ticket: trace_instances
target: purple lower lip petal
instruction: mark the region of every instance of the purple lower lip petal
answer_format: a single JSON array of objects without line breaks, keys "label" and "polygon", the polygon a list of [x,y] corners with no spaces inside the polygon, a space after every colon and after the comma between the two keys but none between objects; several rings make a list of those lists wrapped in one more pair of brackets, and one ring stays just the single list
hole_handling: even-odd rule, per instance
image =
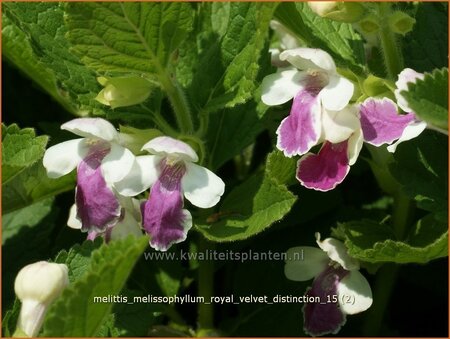
[{"label": "purple lower lip petal", "polygon": [[331,333],[336,334],[346,321],[346,315],[340,309],[337,300],[337,287],[339,283],[349,272],[340,267],[336,268],[330,266],[317,277],[316,277],[311,288],[306,293],[307,296],[320,298],[320,302],[314,302],[308,303],[303,307],[304,321],[304,328],[305,332],[313,336],[318,336]]},{"label": "purple lower lip petal", "polygon": [[327,191],[333,189],[344,180],[350,169],[347,151],[348,142],[346,141],[336,144],[325,142],[318,154],[308,154],[302,157],[298,163],[297,174],[297,178],[303,186],[320,191]]},{"label": "purple lower lip petal", "polygon": [[140,207],[143,215],[143,224],[146,231],[151,237],[150,245],[159,250],[166,251],[172,244],[185,240],[187,231],[186,225],[188,212],[183,209],[183,196],[181,190],[181,179],[185,172],[184,164],[166,165],[166,161],[162,161],[162,170],[160,176],[151,189],[149,199]]},{"label": "purple lower lip petal", "polygon": [[92,146],[89,153],[80,163],[77,170],[77,186],[76,193],[77,217],[82,221],[82,231],[94,231],[103,232],[107,227],[115,224],[118,220],[120,216],[120,205],[113,191],[108,187],[102,174],[100,165],[102,160],[109,152],[109,145],[101,143]]},{"label": "purple lower lip petal", "polygon": [[320,118],[320,111],[321,109],[318,97],[317,90],[309,90],[305,89],[298,93],[293,102],[290,115],[282,121],[277,131],[278,137],[277,147],[284,152],[285,156],[300,155],[305,154],[313,146],[317,143],[320,134],[318,125]]}]

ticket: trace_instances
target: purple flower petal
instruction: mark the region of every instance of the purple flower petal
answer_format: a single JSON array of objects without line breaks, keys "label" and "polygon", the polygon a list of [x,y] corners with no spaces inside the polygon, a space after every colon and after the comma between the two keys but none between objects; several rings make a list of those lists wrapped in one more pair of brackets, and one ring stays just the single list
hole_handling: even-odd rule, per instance
[{"label": "purple flower petal", "polygon": [[317,277],[316,277],[311,288],[305,293],[309,297],[320,297],[320,303],[315,302],[311,303],[306,303],[303,308],[304,320],[304,329],[306,333],[314,336],[318,336],[330,333],[336,334],[346,321],[346,316],[339,307],[337,300],[332,300],[337,297],[337,288],[339,283],[349,272],[340,267],[335,268],[331,265]]},{"label": "purple flower petal", "polygon": [[76,194],[77,216],[82,224],[82,231],[94,231],[103,232],[107,227],[115,224],[118,220],[120,216],[120,205],[113,191],[108,187],[102,174],[100,165],[102,160],[108,153],[110,148],[108,143],[99,142],[91,147],[89,153],[80,163],[77,170],[77,185]]},{"label": "purple flower petal", "polygon": [[309,151],[317,142],[320,136],[320,128],[321,108],[318,96],[319,88],[314,87],[300,91],[293,100],[293,104],[291,110],[290,115],[282,121],[277,131],[278,138],[277,147],[284,152],[285,156],[290,157],[294,155],[302,155]]},{"label": "purple flower petal", "polygon": [[151,235],[150,245],[157,250],[166,251],[173,243],[177,243],[186,239],[186,235],[188,230],[192,225],[190,213],[183,209],[183,196],[181,190],[181,180],[186,170],[183,164],[167,165],[164,159],[161,163],[162,170],[159,177],[151,189],[149,198],[141,208],[143,216],[143,225],[147,233]]},{"label": "purple flower petal", "polygon": [[316,190],[323,191],[327,191],[332,189],[342,182],[348,173],[350,168],[347,149],[348,143],[349,142],[346,141],[336,144],[325,142],[317,155],[310,153],[305,155],[298,161],[297,172],[297,178],[303,186]]},{"label": "purple flower petal", "polygon": [[368,98],[360,107],[360,121],[365,141],[373,145],[378,146],[385,144],[389,144],[400,137],[407,126],[415,120],[415,115],[412,113],[401,115],[397,113],[397,107],[394,102],[388,99],[378,99]]}]

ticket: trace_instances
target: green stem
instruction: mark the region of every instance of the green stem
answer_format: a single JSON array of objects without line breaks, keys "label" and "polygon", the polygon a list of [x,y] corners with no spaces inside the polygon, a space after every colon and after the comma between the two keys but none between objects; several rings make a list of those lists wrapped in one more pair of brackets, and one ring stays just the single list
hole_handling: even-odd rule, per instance
[{"label": "green stem", "polygon": [[[393,263],[389,263],[381,267],[377,274],[373,291],[373,304],[367,313],[363,327],[363,336],[376,336],[381,335],[380,331],[384,315],[390,301],[392,293],[396,280],[398,274],[399,266]],[[394,195],[393,215],[392,220],[395,235],[398,240],[404,239],[406,231],[411,219],[414,205],[410,199],[398,189]]]},{"label": "green stem", "polygon": [[362,336],[376,336],[381,335],[380,330],[387,307],[391,298],[393,287],[394,287],[398,272],[398,265],[389,263],[380,268],[377,274],[373,290],[373,303],[371,307],[366,313],[362,331]]},{"label": "green stem", "polygon": [[403,240],[405,236],[405,232],[411,220],[414,205],[408,196],[407,196],[399,190],[394,197],[394,204],[392,220],[393,219],[394,232],[396,237],[399,241]]},{"label": "green stem", "polygon": [[153,111],[141,104],[141,107],[145,110],[150,113],[151,120],[156,124],[158,128],[160,128],[163,133],[170,136],[175,137],[177,137],[179,133],[168,123],[160,113],[159,111]]},{"label": "green stem", "polygon": [[184,93],[179,84],[173,82],[164,70],[159,73],[159,78],[160,82],[168,97],[172,105],[178,125],[183,134],[191,134],[193,131],[193,123],[190,111],[189,106]]},{"label": "green stem", "polygon": [[164,134],[174,137],[176,137],[179,133],[164,119],[160,113],[154,113],[154,117],[153,117],[155,124],[156,124],[160,127]]},{"label": "green stem", "polygon": [[[198,272],[198,292],[199,296],[204,297],[205,302],[209,303],[213,295],[214,273],[214,261],[209,260],[199,263]],[[212,304],[200,303],[198,306],[198,330],[208,330],[213,329],[214,325],[214,310]],[[208,241],[202,237],[199,241],[199,251],[206,253],[207,250],[214,250],[214,244],[206,242]]]},{"label": "green stem", "polygon": [[199,113],[199,128],[196,134],[199,138],[203,138],[205,135],[207,131],[209,123],[209,113],[207,112],[202,111],[200,112]]},{"label": "green stem", "polygon": [[381,22],[381,27],[379,32],[379,36],[381,44],[385,65],[387,70],[388,76],[393,81],[397,76],[404,68],[403,63],[403,58],[398,45],[395,37],[395,33],[390,29],[388,22],[389,17],[391,14],[391,8],[392,4],[387,2],[379,4],[379,15]]}]

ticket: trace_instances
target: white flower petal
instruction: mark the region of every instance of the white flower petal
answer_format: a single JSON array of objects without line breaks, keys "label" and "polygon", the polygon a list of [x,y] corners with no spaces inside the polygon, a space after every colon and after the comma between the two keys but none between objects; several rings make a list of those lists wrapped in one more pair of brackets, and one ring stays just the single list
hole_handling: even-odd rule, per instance
[{"label": "white flower petal", "polygon": [[340,281],[337,287],[338,301],[342,311],[347,314],[356,314],[367,310],[372,304],[372,292],[369,284],[364,276],[359,271],[355,270],[352,271]]},{"label": "white flower petal", "polygon": [[355,259],[349,256],[347,252],[347,249],[344,244],[340,241],[336,239],[332,238],[327,238],[322,241],[320,239],[320,234],[316,232],[316,241],[319,247],[324,251],[325,251],[330,259],[338,263],[346,270],[359,270],[359,262]]},{"label": "white flower petal", "polygon": [[292,65],[301,70],[310,70],[319,69],[324,70],[328,73],[336,73],[336,67],[334,62],[332,58],[328,53],[324,51],[319,49],[307,48],[294,48],[296,49],[286,50],[280,54],[280,60],[286,60],[292,64]]},{"label": "white flower petal", "polygon": [[85,143],[84,138],[79,139],[74,139],[57,144],[47,149],[43,158],[43,164],[47,171],[47,175],[51,178],[57,178],[67,174],[74,170],[87,154],[88,152],[88,148]]},{"label": "white flower petal", "polygon": [[198,157],[195,151],[187,144],[183,142],[173,138],[165,136],[161,136],[153,139],[145,144],[141,149],[156,155],[167,155],[165,156],[180,158],[186,161],[191,162],[198,162]]},{"label": "white flower petal", "polygon": [[123,179],[130,171],[134,163],[135,157],[128,149],[121,146],[115,143],[112,143],[110,152],[108,153],[102,161],[101,167],[104,178],[107,183],[114,183],[119,181]]},{"label": "white flower petal", "polygon": [[267,105],[271,106],[283,104],[295,97],[297,93],[301,91],[304,87],[302,81],[305,76],[305,73],[300,72],[293,68],[289,68],[267,76],[263,79],[261,87],[262,93],[261,100]]},{"label": "white flower petal", "polygon": [[129,173],[120,181],[114,184],[115,189],[122,195],[127,196],[134,196],[139,194],[147,189],[157,180],[158,176],[158,165],[161,160],[159,156],[148,155],[146,156],[140,156],[136,157],[132,167]]},{"label": "white flower petal", "polygon": [[357,129],[348,140],[348,144],[347,149],[348,153],[349,165],[352,166],[356,161],[362,148],[364,140],[362,131],[361,129]]},{"label": "white flower petal", "polygon": [[312,279],[323,271],[326,267],[329,260],[328,256],[321,250],[314,247],[305,246],[301,247],[295,247],[288,250],[286,254],[287,258],[284,271],[287,278],[294,281],[306,281]]},{"label": "white flower petal", "polygon": [[353,83],[347,79],[341,76],[337,75],[330,75],[328,84],[320,91],[320,97],[325,108],[329,110],[336,111],[342,110],[349,102],[353,95],[354,87]]},{"label": "white flower petal", "polygon": [[93,138],[97,138],[108,141],[113,141],[118,137],[118,133],[115,128],[111,123],[106,120],[99,118],[79,118],[70,121],[62,125],[60,129],[67,130],[82,137]]},{"label": "white flower petal", "polygon": [[417,79],[424,79],[424,74],[417,72],[410,68],[406,68],[406,69],[399,73],[397,82],[395,84],[397,89],[394,92],[397,101],[397,105],[406,113],[412,112],[408,104],[406,99],[400,93],[408,90],[408,83],[415,83]]},{"label": "white flower petal", "polygon": [[389,152],[393,153],[395,152],[398,145],[403,142],[414,138],[421,134],[425,129],[427,126],[426,122],[422,121],[418,122],[416,122],[409,125],[404,129],[402,134],[400,138],[394,143],[388,146],[387,149]]},{"label": "white flower petal", "polygon": [[80,229],[82,228],[82,224],[80,220],[77,217],[77,209],[76,204],[73,204],[70,209],[67,224],[70,228],[76,229]]},{"label": "white flower petal", "polygon": [[332,111],[324,109],[323,112],[322,119],[323,139],[324,139],[332,143],[339,143],[346,140],[357,130],[361,128],[359,120],[357,116],[357,109],[353,106],[348,106],[343,109],[339,111]]},{"label": "white flower petal", "polygon": [[217,204],[223,194],[225,189],[225,185],[221,178],[219,177],[211,171],[201,166],[191,163],[187,163],[186,173],[183,177],[181,182],[185,197],[194,205],[201,208],[209,208]]}]

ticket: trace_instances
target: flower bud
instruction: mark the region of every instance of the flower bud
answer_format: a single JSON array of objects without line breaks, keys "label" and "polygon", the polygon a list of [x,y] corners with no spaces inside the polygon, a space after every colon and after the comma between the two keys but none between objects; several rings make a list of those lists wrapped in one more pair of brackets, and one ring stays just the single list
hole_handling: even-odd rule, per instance
[{"label": "flower bud", "polygon": [[338,1],[340,2],[322,1],[313,1],[307,3],[313,12],[322,17],[341,22],[352,23],[357,21],[364,15],[365,9],[362,4],[355,2],[346,2]]},{"label": "flower bud", "polygon": [[68,277],[68,267],[64,264],[49,263],[44,261],[42,261],[25,266],[19,272],[15,280],[15,292],[22,305],[17,326],[16,333],[23,333],[31,337],[36,336],[41,327],[48,307],[62,292],[69,282]]},{"label": "flower bud", "polygon": [[369,15],[363,19],[358,23],[361,30],[363,34],[372,34],[377,33],[380,28],[379,21],[374,15]]},{"label": "flower bud", "polygon": [[389,26],[393,32],[403,35],[404,35],[411,31],[416,21],[415,19],[403,12],[399,11],[395,11],[389,18]]},{"label": "flower bud", "polygon": [[112,107],[113,108],[135,105],[145,101],[149,96],[151,92],[152,84],[147,80],[141,77],[135,76],[129,76],[125,77],[119,77],[113,78],[101,77],[97,78],[98,82],[106,88],[102,89],[95,99],[101,103]]}]

